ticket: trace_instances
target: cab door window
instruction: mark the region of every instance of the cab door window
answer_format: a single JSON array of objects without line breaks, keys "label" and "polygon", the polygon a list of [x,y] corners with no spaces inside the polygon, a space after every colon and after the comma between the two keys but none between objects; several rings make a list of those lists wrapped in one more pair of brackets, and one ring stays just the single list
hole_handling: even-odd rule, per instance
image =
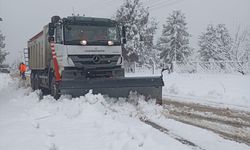
[{"label": "cab door window", "polygon": [[56,43],[61,43],[61,45],[63,41],[62,34],[62,28],[59,24],[56,28],[55,33],[55,39]]}]

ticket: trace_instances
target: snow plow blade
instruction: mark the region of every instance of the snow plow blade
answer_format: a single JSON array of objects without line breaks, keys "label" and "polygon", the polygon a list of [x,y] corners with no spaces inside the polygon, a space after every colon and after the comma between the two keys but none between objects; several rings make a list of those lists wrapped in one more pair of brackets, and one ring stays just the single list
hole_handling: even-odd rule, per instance
[{"label": "snow plow blade", "polygon": [[108,95],[110,97],[128,97],[130,91],[135,91],[139,94],[143,95],[147,98],[151,98],[156,99],[157,104],[162,104],[162,86],[164,86],[163,82],[162,77],[123,77],[119,78],[102,78],[94,79],[62,80],[60,86],[60,92],[63,96],[63,94],[68,94],[73,96],[74,97],[78,96],[82,96],[88,93],[91,89],[93,90],[93,94],[97,94],[100,93],[104,95]]}]

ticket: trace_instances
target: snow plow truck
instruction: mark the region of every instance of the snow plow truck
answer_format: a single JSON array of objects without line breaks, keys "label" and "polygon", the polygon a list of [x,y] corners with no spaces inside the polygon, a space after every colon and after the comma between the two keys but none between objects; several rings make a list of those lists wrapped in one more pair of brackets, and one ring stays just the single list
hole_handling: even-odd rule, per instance
[{"label": "snow plow truck", "polygon": [[56,99],[65,94],[75,96],[73,97],[84,95],[90,91],[91,89],[94,94],[100,93],[112,97],[127,97],[131,91],[135,91],[139,94],[143,95],[147,98],[155,98],[158,104],[162,104],[162,88],[163,84],[162,76],[154,77],[125,77],[124,73],[122,52],[126,43],[126,31],[125,27],[120,25],[115,21],[110,19],[79,16],[72,16],[61,18],[58,16],[53,16],[50,23],[46,24],[40,32],[31,38],[28,42],[28,50],[29,66],[31,70],[30,78],[32,90],[40,89],[44,92],[48,92]]}]

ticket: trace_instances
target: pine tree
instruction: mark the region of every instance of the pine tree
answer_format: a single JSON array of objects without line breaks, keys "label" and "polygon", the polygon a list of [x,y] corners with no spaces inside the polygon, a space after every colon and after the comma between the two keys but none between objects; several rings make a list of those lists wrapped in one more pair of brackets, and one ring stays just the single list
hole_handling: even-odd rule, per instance
[{"label": "pine tree", "polygon": [[141,0],[125,0],[125,1],[122,5],[117,11],[115,17],[115,18],[120,24],[125,26],[126,28],[127,36],[126,34],[127,41],[127,45],[126,43],[125,48],[123,51],[123,57],[129,62],[139,61],[139,62],[143,64],[145,63],[149,63],[149,58],[154,56],[152,51],[153,47],[153,39],[156,29],[156,27],[157,23],[149,18],[149,13],[148,9],[144,7],[140,1]]},{"label": "pine tree", "polygon": [[224,24],[218,24],[215,28],[214,26],[210,24],[207,28],[205,33],[201,33],[203,34],[199,37],[199,42],[198,44],[200,47],[199,51],[198,49],[199,56],[202,61],[227,61],[231,60],[231,54],[230,56],[232,44],[232,38],[231,38],[228,30],[225,26]]},{"label": "pine tree", "polygon": [[5,38],[1,32],[0,30],[0,66],[5,60],[5,58],[8,53],[7,52],[2,49],[6,47],[5,46],[4,42]]},{"label": "pine tree", "polygon": [[180,11],[173,11],[173,13],[168,17],[166,22],[163,26],[162,34],[158,41],[156,46],[157,48],[160,52],[160,58],[163,59],[164,64],[165,63],[171,63],[175,61],[179,63],[185,63],[188,57],[192,54],[192,50],[189,46],[189,39],[190,35],[187,31],[187,26],[186,28],[187,23],[185,22],[185,18],[184,14]]}]

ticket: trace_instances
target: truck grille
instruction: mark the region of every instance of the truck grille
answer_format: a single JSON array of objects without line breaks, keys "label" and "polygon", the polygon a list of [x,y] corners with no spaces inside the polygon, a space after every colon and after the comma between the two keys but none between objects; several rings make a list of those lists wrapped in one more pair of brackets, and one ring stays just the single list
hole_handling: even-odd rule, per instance
[{"label": "truck grille", "polygon": [[70,55],[69,58],[71,58],[76,67],[94,67],[103,67],[114,66],[116,65],[118,60],[120,57],[120,55]]}]

